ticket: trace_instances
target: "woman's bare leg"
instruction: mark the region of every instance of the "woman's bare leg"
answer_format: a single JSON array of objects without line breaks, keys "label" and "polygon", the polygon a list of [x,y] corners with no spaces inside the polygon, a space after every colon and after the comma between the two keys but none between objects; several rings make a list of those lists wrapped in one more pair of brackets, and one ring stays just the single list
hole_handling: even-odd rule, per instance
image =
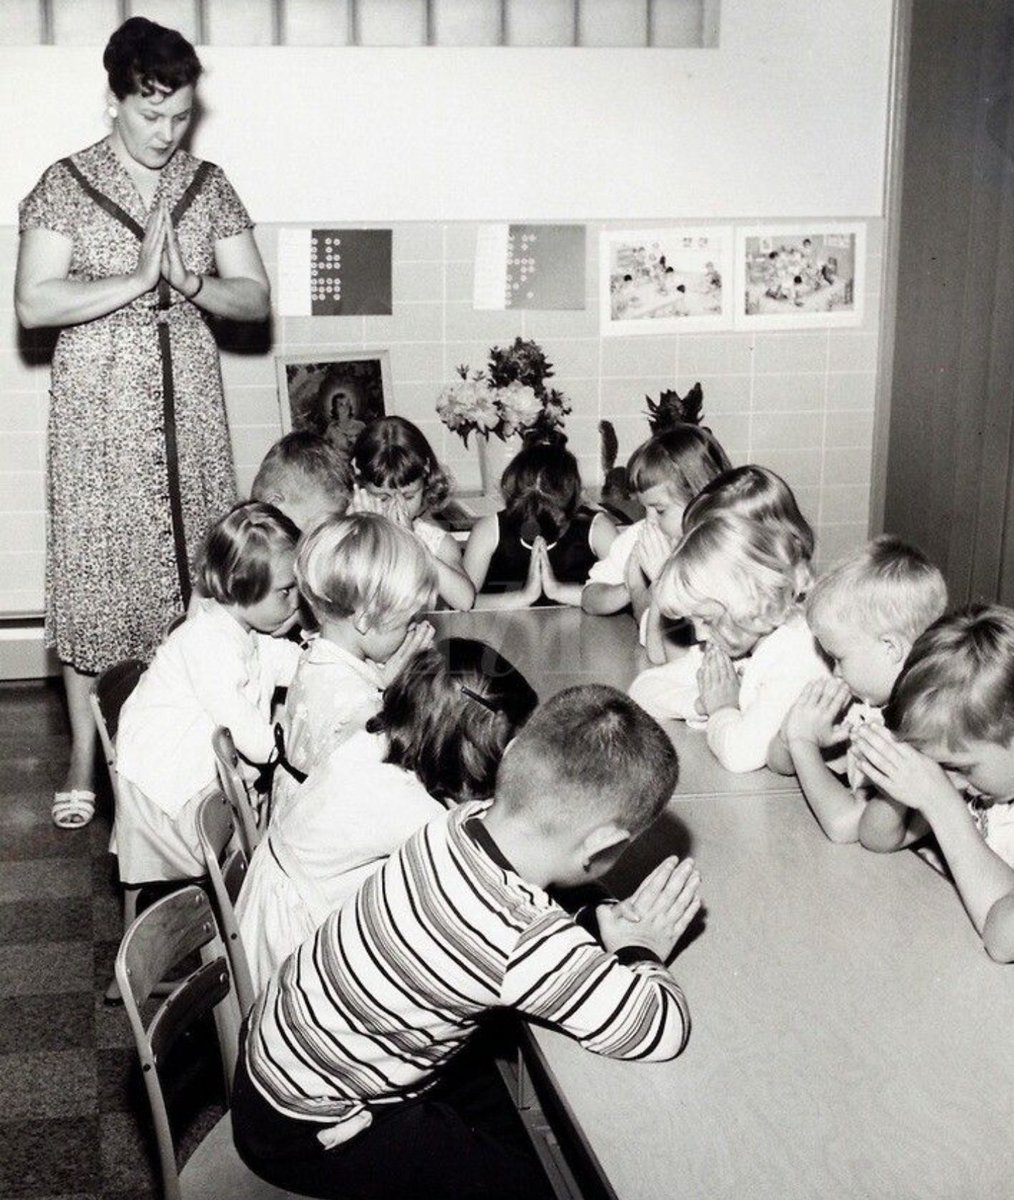
[{"label": "woman's bare leg", "polygon": [[89,697],[94,675],[79,672],[70,664],[64,664],[62,669],[68,705],[72,741],[70,762],[63,790],[82,789],[94,791],[96,732]]}]

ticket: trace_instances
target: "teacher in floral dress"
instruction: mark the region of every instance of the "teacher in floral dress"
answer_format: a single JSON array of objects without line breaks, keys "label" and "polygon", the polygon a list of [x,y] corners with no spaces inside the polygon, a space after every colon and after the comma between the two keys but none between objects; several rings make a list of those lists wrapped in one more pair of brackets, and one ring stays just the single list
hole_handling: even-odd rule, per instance
[{"label": "teacher in floral dress", "polygon": [[113,33],[104,53],[111,135],[50,167],[20,206],[21,240],[15,291],[17,313],[24,327],[61,326],[53,360],[48,440],[47,645],[55,647],[62,665],[73,735],[68,777],[53,799],[53,820],[67,829],[86,825],[93,815],[95,737],[87,698],[94,674],[124,657],[149,658],[170,619],[190,603],[190,562],[206,527],[235,500],[235,481],[216,347],[206,316],[261,321],[269,311],[269,286],[246,211],[221,169],[180,148],[194,113],[195,87],[202,68],[192,45],[178,33],[136,16]]}]

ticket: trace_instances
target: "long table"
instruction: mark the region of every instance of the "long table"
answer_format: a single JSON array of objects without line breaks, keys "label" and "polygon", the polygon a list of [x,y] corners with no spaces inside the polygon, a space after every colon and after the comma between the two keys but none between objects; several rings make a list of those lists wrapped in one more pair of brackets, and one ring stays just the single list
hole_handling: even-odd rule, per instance
[{"label": "long table", "polygon": [[[596,1057],[562,1034],[530,1026],[527,1050],[531,1071],[549,1090],[544,1107],[557,1107],[556,1137],[597,1181],[598,1190],[623,1200],[798,1200],[974,1200],[1014,1196],[1014,974],[987,959],[951,884],[911,853],[880,856],[827,842],[792,782],[762,772],[732,777],[711,759],[700,735],[672,726],[683,767],[680,788],[662,819],[627,854],[610,880],[620,895],[668,852],[692,853],[700,867],[706,914],[691,930],[672,967],[692,1006],[693,1032],[684,1055],[669,1064],[629,1064]],[[633,625],[622,618],[590,618],[565,609],[519,613],[441,615],[439,629],[491,641],[529,674],[541,697],[574,682],[599,681],[625,687],[642,664],[633,648]]]}]

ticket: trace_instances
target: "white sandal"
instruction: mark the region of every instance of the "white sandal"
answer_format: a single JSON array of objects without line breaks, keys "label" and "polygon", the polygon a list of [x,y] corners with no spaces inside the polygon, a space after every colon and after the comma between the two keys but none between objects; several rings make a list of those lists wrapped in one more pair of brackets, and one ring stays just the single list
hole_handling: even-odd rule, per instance
[{"label": "white sandal", "polygon": [[74,789],[54,793],[51,814],[53,822],[57,827],[64,829],[74,829],[83,828],[92,820],[95,810],[95,792],[85,789]]}]

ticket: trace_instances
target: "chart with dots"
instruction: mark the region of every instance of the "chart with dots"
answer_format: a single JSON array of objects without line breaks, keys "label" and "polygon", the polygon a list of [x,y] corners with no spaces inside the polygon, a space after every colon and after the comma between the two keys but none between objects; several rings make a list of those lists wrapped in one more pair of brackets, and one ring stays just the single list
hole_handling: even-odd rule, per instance
[{"label": "chart with dots", "polygon": [[583,225],[499,224],[481,226],[477,237],[474,285],[474,308],[481,309],[583,309],[585,305],[585,229]]},{"label": "chart with dots", "polygon": [[336,316],[344,315],[390,315],[392,311],[392,231],[388,229],[350,229],[318,228],[281,230],[279,240],[279,310],[284,315]]}]

